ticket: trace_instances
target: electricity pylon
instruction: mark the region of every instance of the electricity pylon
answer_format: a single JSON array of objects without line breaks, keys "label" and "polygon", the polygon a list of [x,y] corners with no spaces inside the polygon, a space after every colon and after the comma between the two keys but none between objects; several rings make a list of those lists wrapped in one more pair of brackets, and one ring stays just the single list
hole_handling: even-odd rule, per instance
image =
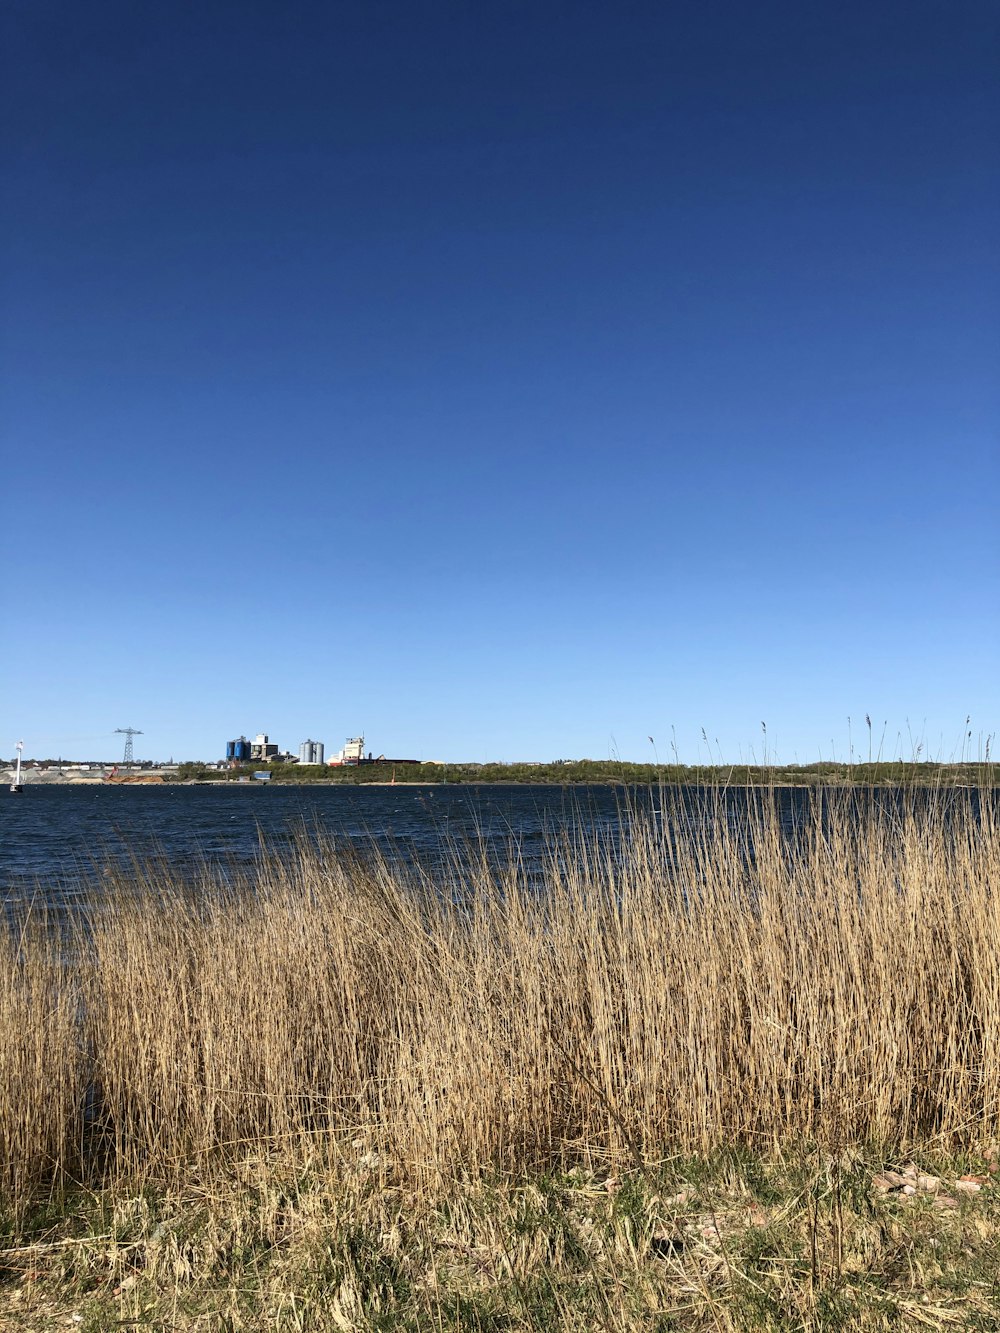
[{"label": "electricity pylon", "polygon": [[115,734],[124,734],[126,737],[123,762],[123,766],[131,765],[133,762],[133,736],[139,734],[143,734],[141,730],[129,727],[127,728],[117,728]]}]

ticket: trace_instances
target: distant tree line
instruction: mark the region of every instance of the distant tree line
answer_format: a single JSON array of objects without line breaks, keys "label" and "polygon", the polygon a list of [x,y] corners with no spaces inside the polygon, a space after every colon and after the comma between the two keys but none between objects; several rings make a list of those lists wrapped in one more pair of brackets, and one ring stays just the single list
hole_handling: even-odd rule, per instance
[{"label": "distant tree line", "polygon": [[274,782],[289,784],[321,783],[330,785],[401,784],[620,784],[624,785],[765,786],[901,785],[905,784],[994,786],[998,781],[993,763],[937,763],[929,761],[900,761],[845,764],[826,761],[807,765],[716,765],[640,764],[619,761],[582,760],[568,763],[530,764],[503,763],[413,764],[370,763],[339,767],[285,763],[242,765],[219,771],[198,763],[182,763],[177,770],[181,781],[238,781],[266,768]]}]

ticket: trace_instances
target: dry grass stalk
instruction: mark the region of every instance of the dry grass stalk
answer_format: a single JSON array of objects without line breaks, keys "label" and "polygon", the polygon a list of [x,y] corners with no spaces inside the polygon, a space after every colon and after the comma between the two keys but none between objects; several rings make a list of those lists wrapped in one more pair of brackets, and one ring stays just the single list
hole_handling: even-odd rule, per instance
[{"label": "dry grass stalk", "polygon": [[199,1160],[333,1135],[360,1139],[420,1179],[624,1159],[743,1143],[761,1150],[807,1139],[835,1144],[985,1141],[1000,1132],[1000,838],[991,808],[977,815],[961,793],[922,794],[895,803],[817,808],[790,842],[765,795],[736,820],[711,801],[694,812],[677,805],[662,824],[634,813],[625,840],[554,841],[541,888],[519,867],[469,855],[440,877],[382,861],[359,862],[315,843],[240,884],[183,886],[159,869],[120,884],[68,941],[41,923],[0,940],[0,1192],[16,1208],[59,1181],[170,1180]]}]

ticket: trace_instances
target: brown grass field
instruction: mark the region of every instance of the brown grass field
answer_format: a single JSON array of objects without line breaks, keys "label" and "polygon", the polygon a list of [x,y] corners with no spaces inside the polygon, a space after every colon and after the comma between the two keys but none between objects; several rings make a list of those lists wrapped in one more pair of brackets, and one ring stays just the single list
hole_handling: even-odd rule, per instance
[{"label": "brown grass field", "polygon": [[897,802],[853,792],[818,801],[793,840],[782,831],[766,792],[738,820],[721,816],[717,793],[690,812],[666,789],[662,825],[633,812],[622,839],[554,838],[541,881],[525,872],[515,848],[500,866],[478,848],[459,849],[445,872],[353,856],[314,840],[235,882],[180,883],[165,867],[138,868],[69,929],[37,908],[0,937],[0,1328],[15,1328],[352,1329],[1000,1327],[1000,1210],[993,1185],[1000,1127],[1000,833],[994,805],[959,790],[902,793]]}]

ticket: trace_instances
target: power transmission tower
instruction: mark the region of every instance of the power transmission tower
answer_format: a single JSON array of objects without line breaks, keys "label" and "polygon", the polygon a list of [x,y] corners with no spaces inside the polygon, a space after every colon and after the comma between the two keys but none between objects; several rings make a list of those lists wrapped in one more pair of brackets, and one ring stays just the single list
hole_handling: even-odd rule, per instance
[{"label": "power transmission tower", "polygon": [[133,762],[133,736],[143,734],[141,730],[128,727],[130,728],[117,728],[115,734],[124,734],[126,737],[123,762],[123,766],[131,765]]}]

